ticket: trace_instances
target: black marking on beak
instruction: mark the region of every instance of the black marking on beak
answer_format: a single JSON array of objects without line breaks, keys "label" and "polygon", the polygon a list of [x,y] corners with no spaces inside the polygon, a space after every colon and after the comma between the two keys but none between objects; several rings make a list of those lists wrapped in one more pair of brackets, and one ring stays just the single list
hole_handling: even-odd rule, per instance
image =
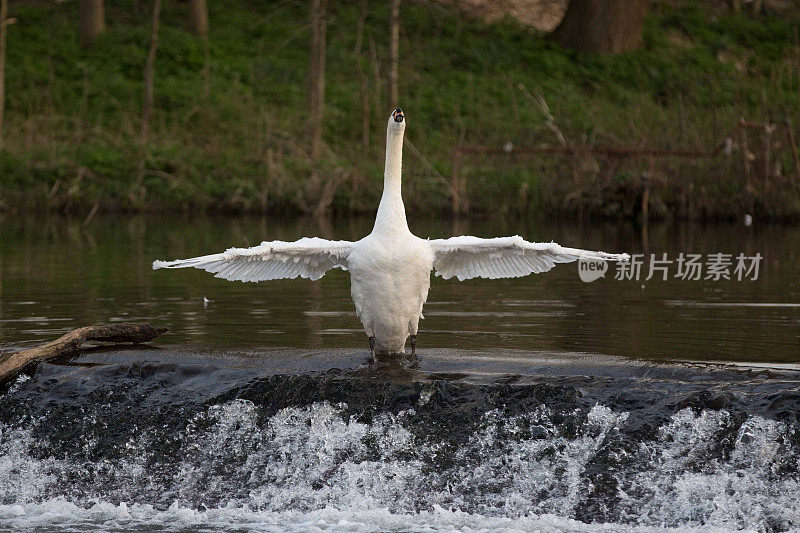
[{"label": "black marking on beak", "polygon": [[395,122],[403,122],[404,118],[404,115],[402,109],[398,107],[393,113],[393,115]]}]

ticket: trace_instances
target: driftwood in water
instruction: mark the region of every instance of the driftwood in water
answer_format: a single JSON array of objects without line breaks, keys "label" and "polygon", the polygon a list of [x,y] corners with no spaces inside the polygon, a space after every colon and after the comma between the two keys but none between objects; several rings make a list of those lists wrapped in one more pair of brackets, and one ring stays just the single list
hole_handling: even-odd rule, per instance
[{"label": "driftwood in water", "polygon": [[41,346],[13,353],[0,360],[0,385],[14,377],[29,365],[44,361],[76,351],[84,342],[95,341],[122,343],[136,343],[147,342],[167,331],[168,328],[153,326],[148,323],[140,322],[89,326],[76,329],[55,340]]}]

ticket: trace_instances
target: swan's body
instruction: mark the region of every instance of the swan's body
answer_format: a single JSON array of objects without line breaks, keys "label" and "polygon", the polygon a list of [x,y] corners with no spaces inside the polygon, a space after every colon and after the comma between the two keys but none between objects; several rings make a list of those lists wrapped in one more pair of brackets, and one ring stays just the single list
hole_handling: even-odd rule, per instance
[{"label": "swan's body", "polygon": [[401,194],[401,172],[402,148],[405,120],[399,109],[392,113],[388,124],[384,189],[373,230],[369,235],[356,242],[306,238],[294,242],[272,241],[247,249],[230,249],[223,253],[170,262],[154,261],[153,268],[201,268],[227,280],[254,281],[301,277],[317,280],[332,267],[350,271],[352,298],[372,348],[379,353],[403,353],[407,337],[415,338],[424,303],[427,299],[432,271],[446,279],[455,277],[461,280],[477,277],[490,278],[516,277],[548,271],[557,263],[570,262],[580,258],[611,261],[628,259],[628,254],[611,254],[562,247],[554,243],[530,243],[518,236],[488,239],[465,236],[447,239],[425,240],[413,235],[409,229]]}]

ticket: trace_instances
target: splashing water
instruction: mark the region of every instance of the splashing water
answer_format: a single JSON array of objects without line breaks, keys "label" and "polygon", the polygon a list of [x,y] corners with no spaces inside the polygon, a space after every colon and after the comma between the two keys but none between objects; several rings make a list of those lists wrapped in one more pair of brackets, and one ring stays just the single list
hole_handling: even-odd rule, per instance
[{"label": "splashing water", "polygon": [[558,410],[542,404],[511,416],[504,408],[487,409],[478,418],[453,422],[468,429],[456,435],[431,426],[442,406],[436,392],[425,389],[413,407],[394,411],[355,411],[345,403],[318,402],[274,410],[245,399],[235,399],[198,408],[189,417],[181,408],[158,420],[112,420],[104,416],[109,404],[83,408],[83,427],[73,433],[53,424],[52,416],[26,417],[0,425],[0,528],[26,527],[82,530],[88,527],[211,531],[221,527],[287,531],[460,530],[636,531],[663,528],[699,528],[785,530],[800,526],[797,441],[794,427],[756,415],[736,416],[726,410],[679,410],[648,439],[639,439],[626,430],[629,415],[604,406]]}]

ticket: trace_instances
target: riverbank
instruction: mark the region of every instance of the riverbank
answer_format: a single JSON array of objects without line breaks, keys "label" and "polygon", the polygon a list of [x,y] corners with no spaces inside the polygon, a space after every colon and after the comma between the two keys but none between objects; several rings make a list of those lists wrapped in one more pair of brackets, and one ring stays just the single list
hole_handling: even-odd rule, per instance
[{"label": "riverbank", "polygon": [[[733,136],[729,151],[710,158],[623,159],[591,156],[590,148],[606,147],[713,150],[742,118],[759,123],[797,122],[800,105],[800,46],[797,39],[798,18],[791,14],[751,17],[693,3],[655,3],[646,22],[643,50],[612,57],[590,57],[563,50],[540,33],[510,19],[487,23],[438,4],[407,2],[402,11],[400,90],[408,121],[404,192],[409,210],[443,212],[450,210],[454,146],[560,146],[562,141],[575,150],[567,156],[486,155],[465,157],[458,164],[470,213],[498,216],[543,211],[618,217],[638,217],[647,180],[651,182],[647,207],[654,217],[736,218],[745,213],[773,219],[800,218],[800,184],[786,134],[755,129]],[[316,208],[320,194],[306,187],[312,171],[304,130],[308,39],[304,6],[276,2],[262,8],[223,2],[210,3],[210,45],[186,31],[184,4],[164,5],[156,64],[154,108],[143,173],[138,173],[142,75],[149,36],[148,9],[132,1],[107,6],[108,30],[90,50],[81,48],[76,34],[77,4],[36,2],[10,6],[17,23],[9,28],[5,146],[0,155],[0,208],[11,211],[56,211],[83,214],[93,211],[301,211]],[[328,27],[327,84],[323,158],[318,169],[328,188],[333,212],[364,212],[375,208],[381,191],[383,131],[388,110],[385,102],[386,6],[371,2],[365,21],[361,52],[354,53],[361,8],[356,2],[333,5]],[[362,144],[362,102],[368,103],[368,143]]]}]

